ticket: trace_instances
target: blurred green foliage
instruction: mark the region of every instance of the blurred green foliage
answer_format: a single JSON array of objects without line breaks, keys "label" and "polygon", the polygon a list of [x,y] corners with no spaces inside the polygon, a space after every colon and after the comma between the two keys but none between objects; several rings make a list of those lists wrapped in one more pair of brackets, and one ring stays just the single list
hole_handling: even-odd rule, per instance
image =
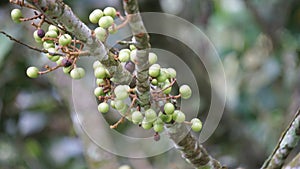
[{"label": "blurred green foliage", "polygon": [[[299,78],[300,28],[300,1],[294,0],[275,0],[271,1],[243,0],[228,0],[224,1],[216,0],[191,1],[177,0],[140,0],[141,12],[166,12],[177,15],[188,20],[201,28],[215,45],[223,63],[226,75],[228,88],[227,104],[223,119],[214,135],[205,143],[211,153],[218,159],[229,167],[259,168],[274,147],[281,133],[299,106],[300,100]],[[50,168],[79,169],[88,167],[84,157],[84,148],[83,144],[74,131],[70,114],[71,109],[57,88],[52,83],[51,78],[44,77],[33,80],[27,78],[24,72],[29,65],[40,65],[42,61],[37,53],[14,43],[0,34],[0,169]],[[27,25],[18,26],[9,19],[9,14],[13,6],[4,1],[0,1],[0,29],[6,31],[22,41],[32,43],[31,33],[32,29]],[[89,0],[85,1],[76,0],[66,1],[86,24],[88,21],[88,15],[95,7],[102,8],[109,5],[115,6],[118,10],[122,10],[120,2],[116,0],[104,1]],[[180,156],[171,151],[165,154],[147,159],[148,165],[154,168],[177,168],[182,168],[186,163],[173,160]],[[152,45],[157,47],[164,46],[169,49],[177,48],[175,44],[154,34],[151,40]],[[203,83],[199,89],[203,100],[209,100],[210,94],[206,92],[210,85]],[[142,163],[137,164],[125,158],[118,157],[120,163],[131,163],[142,168],[148,168]],[[201,105],[202,111],[206,112],[209,105],[208,101]],[[199,65],[194,65],[193,70],[199,70]],[[181,53],[189,52],[188,49],[182,49]],[[203,120],[206,114],[200,115]],[[295,152],[299,152],[299,145]]]}]

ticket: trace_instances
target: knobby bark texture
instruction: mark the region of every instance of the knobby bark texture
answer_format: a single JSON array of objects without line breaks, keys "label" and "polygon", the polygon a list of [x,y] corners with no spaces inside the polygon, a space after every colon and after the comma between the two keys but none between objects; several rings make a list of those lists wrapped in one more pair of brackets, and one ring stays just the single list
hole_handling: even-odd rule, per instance
[{"label": "knobby bark texture", "polygon": [[71,8],[62,1],[60,0],[38,0],[40,1],[32,0],[27,0],[27,2],[36,7],[40,12],[45,14],[46,18],[55,25],[59,25],[66,29],[66,31],[70,33],[76,37],[76,38],[84,43],[85,47],[84,49],[88,51],[90,56],[93,56],[100,60],[101,63],[105,66],[116,81],[116,83],[123,84],[129,84],[132,79],[129,72],[125,69],[124,69],[122,65],[114,59],[114,55],[99,41],[93,35],[93,31],[87,27],[87,25],[82,22],[73,12]]},{"label": "knobby bark texture", "polygon": [[265,162],[262,167],[262,169],[281,169],[286,159],[290,153],[296,146],[298,143],[300,139],[300,109],[298,109],[295,116],[290,124],[287,128],[283,133],[276,147],[273,152]]},{"label": "knobby bark texture", "polygon": [[133,41],[137,49],[135,60],[136,69],[137,73],[136,77],[137,81],[136,86],[137,84],[137,92],[140,106],[145,108],[146,109],[150,108],[150,90],[148,70],[149,70],[149,65],[148,58],[150,45],[149,42],[149,36],[144,26],[141,16],[139,12],[138,1],[136,0],[124,0],[123,3],[124,9],[129,20],[129,25],[131,29],[133,36]]},{"label": "knobby bark texture", "polygon": [[206,150],[197,140],[191,133],[184,124],[182,124],[176,123],[178,124],[167,125],[166,128],[170,137],[173,141],[175,145],[176,149],[177,149],[181,152],[182,156],[188,163],[192,164],[195,168],[200,169],[224,169],[227,167],[222,167],[220,163],[215,159],[210,156]]}]

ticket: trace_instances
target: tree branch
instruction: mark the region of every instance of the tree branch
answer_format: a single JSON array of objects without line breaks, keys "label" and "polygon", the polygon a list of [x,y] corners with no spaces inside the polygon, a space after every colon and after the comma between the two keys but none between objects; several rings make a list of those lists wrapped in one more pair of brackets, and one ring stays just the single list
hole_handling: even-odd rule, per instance
[{"label": "tree branch", "polygon": [[148,69],[149,71],[149,65],[148,58],[150,45],[149,42],[149,36],[145,28],[141,17],[139,13],[138,2],[137,0],[123,0],[124,9],[126,13],[129,18],[129,25],[131,29],[132,33],[134,37],[135,45],[137,49],[137,54],[135,60],[137,74],[136,79],[137,77],[137,92],[140,106],[144,107],[146,109],[150,107],[150,91]]},{"label": "tree branch", "polygon": [[32,0],[27,0],[27,2],[37,8],[40,12],[44,14],[46,18],[56,25],[59,25],[66,29],[66,31],[71,32],[76,38],[84,43],[86,50],[90,51],[90,55],[95,57],[100,60],[101,63],[105,66],[116,81],[116,83],[125,84],[129,84],[132,78],[129,72],[123,68],[121,64],[114,59],[114,55],[99,41],[98,41],[91,31],[73,12],[69,6],[65,4],[60,0],[38,0],[40,1]]},{"label": "tree branch", "polygon": [[295,148],[298,143],[300,139],[300,110],[299,108],[295,116],[288,127],[287,128],[283,133],[276,147],[273,152],[265,162],[261,168],[264,169],[280,169],[283,165],[288,155],[289,155],[293,148]]}]

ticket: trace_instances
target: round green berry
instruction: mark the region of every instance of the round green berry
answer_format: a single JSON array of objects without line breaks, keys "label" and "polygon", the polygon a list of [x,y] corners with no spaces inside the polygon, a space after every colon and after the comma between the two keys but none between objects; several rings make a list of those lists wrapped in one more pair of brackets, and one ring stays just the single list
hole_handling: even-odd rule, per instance
[{"label": "round green berry", "polygon": [[117,30],[116,26],[117,28],[116,24],[113,23],[112,26],[109,27],[108,30],[110,34],[114,34],[118,32],[118,28]]},{"label": "round green berry", "polygon": [[33,35],[35,42],[40,43],[44,42],[41,40],[43,39],[39,37],[38,34],[38,30],[35,30],[33,34]]},{"label": "round green berry", "polygon": [[98,86],[103,85],[107,84],[105,83],[107,82],[103,79],[96,79],[96,83]]},{"label": "round green berry", "polygon": [[175,110],[175,106],[171,103],[166,103],[164,106],[164,110],[166,114],[173,114],[174,110]]},{"label": "round green berry", "polygon": [[94,95],[98,97],[100,96],[104,96],[105,94],[102,87],[96,87],[94,90]]},{"label": "round green berry", "polygon": [[109,105],[105,102],[101,103],[98,105],[98,111],[101,113],[107,113],[109,110]]},{"label": "round green berry", "polygon": [[112,7],[106,7],[103,11],[104,15],[107,16],[111,16],[113,19],[116,15],[116,9]]},{"label": "round green berry", "polygon": [[37,78],[39,75],[39,69],[36,67],[31,67],[27,68],[27,69],[26,73],[28,77],[33,78]]},{"label": "round green berry", "polygon": [[131,51],[136,50],[136,49],[135,45],[130,45],[129,48]]},{"label": "round green berry", "polygon": [[101,27],[97,27],[94,31],[96,37],[99,41],[104,42],[106,40],[107,36],[107,30]]},{"label": "round green berry", "polygon": [[148,58],[149,64],[152,65],[156,63],[157,61],[157,55],[155,53],[151,52],[150,51]]},{"label": "round green berry", "polygon": [[68,66],[70,67],[63,67],[63,71],[65,74],[69,74],[72,69],[73,69],[72,66]]},{"label": "round green berry", "polygon": [[143,118],[143,116],[141,112],[139,111],[134,111],[131,116],[132,117],[132,121],[134,124],[138,124],[142,122]]},{"label": "round green berry", "polygon": [[161,69],[158,77],[157,75],[157,78],[158,82],[163,83],[161,82],[165,82],[168,78],[168,75],[166,71],[162,70]]},{"label": "round green berry", "polygon": [[133,62],[135,62],[137,54],[137,50],[135,49],[136,50],[132,50],[130,53],[130,60]]},{"label": "round green berry", "polygon": [[166,123],[168,123],[172,121],[172,115],[161,114],[160,116],[159,116],[162,121]]},{"label": "round green berry", "polygon": [[160,65],[156,64],[152,64],[154,65],[150,66],[149,71],[149,75],[152,77],[158,77],[160,73],[160,67],[161,69]]},{"label": "round green berry", "polygon": [[104,16],[100,18],[98,23],[100,27],[104,28],[105,29],[109,28],[113,23],[114,21],[112,17],[110,16]]},{"label": "round green berry", "polygon": [[176,76],[176,70],[172,68],[168,68],[167,71],[170,77],[171,78],[175,78]]},{"label": "round green berry", "polygon": [[62,34],[64,35],[60,36],[59,41],[59,45],[64,46],[66,46],[70,44],[72,40],[72,37],[68,34]]},{"label": "round green berry", "polygon": [[58,61],[60,57],[61,56],[57,55],[54,54],[58,51],[54,48],[49,48],[47,51],[49,52],[45,55],[49,58],[48,59],[54,62]]},{"label": "round green berry", "polygon": [[13,9],[11,12],[11,16],[12,20],[16,23],[20,23],[21,21],[20,20],[22,17],[22,11],[19,9]]},{"label": "round green berry", "polygon": [[78,68],[73,68],[75,69],[71,70],[70,75],[73,79],[80,79],[84,77],[85,75],[85,70],[83,68],[77,67]]},{"label": "round green berry", "polygon": [[[191,128],[193,131],[197,132],[201,131],[202,127],[202,123],[199,119],[195,118],[191,120],[192,125]],[[196,119],[198,120],[195,120]]]},{"label": "round green berry", "polygon": [[122,49],[119,53],[118,58],[120,61],[121,62],[126,62],[130,60],[130,55],[127,51],[123,51],[122,53]]},{"label": "round green berry", "polygon": [[192,93],[192,91],[188,85],[183,85],[179,88],[179,92],[181,96],[183,99],[187,99],[191,97]]},{"label": "round green berry", "polygon": [[57,26],[53,25],[49,25],[48,30],[49,31],[55,31],[58,35],[59,33],[59,28],[58,30]]},{"label": "round green berry", "polygon": [[55,47],[55,43],[54,45],[53,41],[44,41],[43,44],[44,49],[46,49],[46,50],[50,48],[54,48]]},{"label": "round green berry", "polygon": [[99,62],[98,60],[94,62],[93,65],[93,69],[95,69],[99,67],[103,67],[103,66],[100,61]]},{"label": "round green berry", "polygon": [[153,124],[153,123],[149,121],[145,118],[144,118],[142,122],[142,127],[146,130],[148,130],[152,128]]},{"label": "round green berry", "polygon": [[129,86],[125,85],[120,85],[118,86],[114,89],[114,94],[115,94],[117,99],[121,100],[125,100],[127,97],[128,99],[129,93],[128,94]]},{"label": "round green berry", "polygon": [[45,37],[53,38],[57,38],[58,36],[57,32],[53,30],[50,30],[46,32]]},{"label": "round green berry", "polygon": [[154,131],[157,132],[162,132],[164,128],[164,127],[163,123],[154,123],[153,128]]},{"label": "round green berry", "polygon": [[147,121],[152,122],[156,120],[157,116],[156,112],[152,109],[149,109],[145,111],[145,117]]},{"label": "round green berry", "polygon": [[170,86],[170,82],[166,83],[165,83],[162,88],[164,89],[163,93],[166,94],[170,94],[172,90],[172,86]]},{"label": "round green berry", "polygon": [[157,84],[158,86],[158,82],[157,79],[152,79],[151,82],[151,84],[156,86]]},{"label": "round green berry", "polygon": [[185,115],[182,111],[178,110],[175,110],[173,114],[173,120],[178,123],[181,123],[185,121]]},{"label": "round green berry", "polygon": [[115,107],[117,110],[121,110],[124,109],[125,105],[125,104],[123,100],[115,100]]},{"label": "round green berry", "polygon": [[56,62],[57,65],[61,65],[63,60],[64,60],[64,57],[59,57],[59,58]]},{"label": "round green berry", "polygon": [[99,67],[95,69],[94,72],[95,77],[99,79],[102,79],[106,77],[106,72],[105,68],[101,67]]},{"label": "round green berry", "polygon": [[110,106],[115,109],[116,109],[115,106],[115,101],[113,100],[110,101]]},{"label": "round green berry", "polygon": [[94,10],[90,13],[89,18],[90,22],[95,24],[98,23],[99,19],[103,16],[103,11],[99,9],[96,9]]}]

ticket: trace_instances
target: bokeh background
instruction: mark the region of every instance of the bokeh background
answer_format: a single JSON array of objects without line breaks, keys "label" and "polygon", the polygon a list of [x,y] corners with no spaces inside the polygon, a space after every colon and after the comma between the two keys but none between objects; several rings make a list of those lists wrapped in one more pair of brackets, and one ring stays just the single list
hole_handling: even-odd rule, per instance
[{"label": "bokeh background", "polygon": [[[196,25],[206,34],[215,46],[223,63],[227,81],[227,101],[224,115],[215,133],[205,144],[209,152],[224,164],[230,167],[259,168],[275,146],[278,139],[300,105],[300,69],[299,65],[300,43],[300,0],[274,0],[270,1],[244,0],[139,0],[141,12],[163,12],[173,14],[183,18]],[[42,67],[47,61],[38,53],[11,41],[4,36],[0,35],[0,169],[74,169],[95,168],[112,169],[128,163],[133,169],[165,169],[190,168],[188,164],[181,159],[180,155],[175,149],[155,157],[140,159],[131,159],[114,155],[99,148],[83,133],[74,116],[71,95],[71,79],[59,72],[33,80],[26,77],[25,71],[28,66],[33,65]],[[0,29],[29,44],[34,45],[32,36],[33,28],[28,24],[15,24],[10,19],[10,11],[17,6],[10,4],[6,1],[0,1]],[[94,0],[69,0],[65,1],[82,20],[89,25],[88,16],[93,9],[113,6],[123,13],[121,3],[117,0],[98,1]],[[203,66],[190,64],[192,69],[200,74],[199,83],[199,90],[201,94],[201,112],[198,117],[205,119],[211,97],[209,92],[210,86]],[[156,35],[151,35],[151,43],[153,47],[163,48],[174,51],[184,59],[193,54],[188,48],[173,41],[167,37]],[[291,158],[300,151],[299,145],[291,154]]]}]

